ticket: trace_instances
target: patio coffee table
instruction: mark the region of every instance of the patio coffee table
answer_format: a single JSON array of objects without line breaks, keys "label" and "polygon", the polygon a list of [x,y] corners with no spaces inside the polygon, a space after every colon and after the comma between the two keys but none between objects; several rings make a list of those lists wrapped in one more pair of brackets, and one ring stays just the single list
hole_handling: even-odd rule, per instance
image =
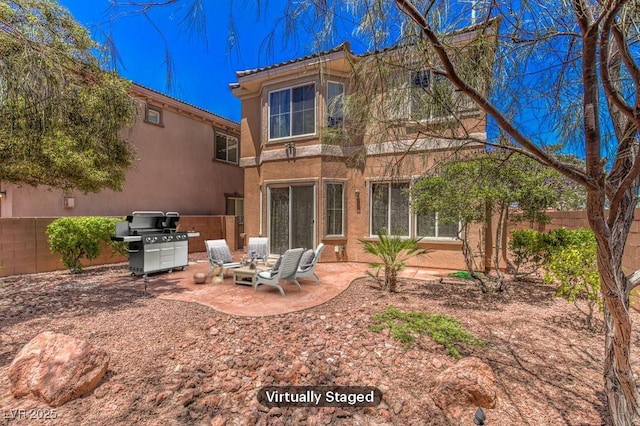
[{"label": "patio coffee table", "polygon": [[255,283],[256,275],[259,272],[268,269],[268,268],[258,266],[257,268],[253,269],[246,267],[242,267],[233,269],[233,273],[234,283],[238,285],[244,285],[251,286]]}]

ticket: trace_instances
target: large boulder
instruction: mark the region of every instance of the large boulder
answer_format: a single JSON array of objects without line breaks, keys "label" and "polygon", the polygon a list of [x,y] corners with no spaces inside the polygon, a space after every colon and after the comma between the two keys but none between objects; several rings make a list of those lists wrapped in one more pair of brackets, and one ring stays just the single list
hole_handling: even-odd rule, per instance
[{"label": "large boulder", "polygon": [[436,377],[434,390],[432,396],[435,403],[445,414],[453,424],[471,424],[477,407],[494,408],[496,403],[497,393],[493,371],[488,365],[477,358],[470,357],[460,360],[453,366],[448,368]]},{"label": "large boulder", "polygon": [[16,397],[31,395],[54,407],[59,406],[70,400],[86,394],[95,388],[103,377],[107,370],[109,362],[109,357],[106,352],[82,340],[65,335],[51,332],[43,332],[30,341],[18,354],[12,362],[8,370],[12,393]]}]

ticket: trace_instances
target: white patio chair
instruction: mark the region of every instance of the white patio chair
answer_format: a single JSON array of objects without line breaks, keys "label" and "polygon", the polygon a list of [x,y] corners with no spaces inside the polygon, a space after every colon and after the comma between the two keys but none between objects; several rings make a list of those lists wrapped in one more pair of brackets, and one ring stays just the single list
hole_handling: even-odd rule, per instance
[{"label": "white patio chair", "polygon": [[314,252],[314,256],[309,262],[305,262],[305,259],[302,259],[296,273],[295,278],[296,280],[300,278],[311,277],[319,284],[319,279],[315,272],[315,267],[320,258],[322,252],[324,248],[324,244],[320,243]]},{"label": "white patio chair", "polygon": [[255,253],[257,260],[265,262],[269,254],[268,242],[268,238],[264,237],[249,237],[247,245],[247,255],[252,255],[250,254]]},{"label": "white patio chair", "polygon": [[210,265],[209,274],[217,264],[222,267],[221,276],[223,273],[224,269],[233,269],[241,266],[240,262],[234,262],[232,258],[230,250],[225,239],[220,239],[216,240],[206,240],[205,243],[206,248]]},{"label": "white patio chair", "polygon": [[304,250],[303,248],[287,250],[282,256],[279,264],[277,270],[266,271],[258,272],[253,287],[255,291],[259,285],[263,284],[275,287],[279,290],[282,296],[285,296],[284,289],[279,285],[280,280],[288,281],[294,283],[301,292],[301,286],[295,278],[296,272]]}]

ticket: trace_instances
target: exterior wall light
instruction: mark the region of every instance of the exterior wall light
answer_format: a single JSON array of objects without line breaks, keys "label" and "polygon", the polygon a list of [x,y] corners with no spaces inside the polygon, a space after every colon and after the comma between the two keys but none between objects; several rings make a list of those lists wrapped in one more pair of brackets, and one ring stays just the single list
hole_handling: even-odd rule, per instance
[{"label": "exterior wall light", "polygon": [[287,156],[288,157],[293,157],[295,153],[295,145],[293,142],[289,142],[285,144]]},{"label": "exterior wall light", "polygon": [[6,190],[4,191],[0,191],[0,199],[5,198],[6,198],[7,194]]}]

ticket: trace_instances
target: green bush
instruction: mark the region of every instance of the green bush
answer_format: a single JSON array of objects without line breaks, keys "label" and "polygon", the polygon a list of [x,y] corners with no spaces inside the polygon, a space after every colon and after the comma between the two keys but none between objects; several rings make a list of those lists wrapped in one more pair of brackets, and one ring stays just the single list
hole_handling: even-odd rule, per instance
[{"label": "green bush", "polygon": [[549,261],[553,254],[566,248],[566,247],[579,246],[592,237],[592,231],[584,228],[573,230],[569,230],[565,228],[558,228],[545,233],[529,229],[513,230],[508,245],[510,251],[516,268],[515,275],[520,274],[522,268],[526,269],[530,274],[536,272]]},{"label": "green bush", "polygon": [[48,237],[51,251],[60,254],[64,265],[74,273],[78,273],[82,271],[81,259],[91,260],[99,257],[104,243],[111,247],[113,253],[126,253],[126,244],[114,242],[110,239],[115,233],[115,223],[123,219],[106,217],[91,217],[65,217],[54,220],[47,228],[46,233]]},{"label": "green bush", "polygon": [[515,267],[515,275],[519,275],[523,267],[532,273],[537,272],[545,257],[544,244],[541,232],[529,229],[516,230],[511,231],[511,237],[508,243],[508,247],[511,253]]},{"label": "green bush", "polygon": [[579,229],[568,231],[567,235],[563,235],[563,247],[559,247],[550,254],[545,264],[545,283],[557,285],[557,295],[566,298],[570,303],[582,298],[587,301],[588,310],[585,312],[587,325],[593,329],[592,321],[596,309],[602,311],[603,303],[600,290],[600,279],[597,266],[597,254],[595,237],[592,231],[588,229]]},{"label": "green bush", "polygon": [[383,312],[374,315],[373,320],[377,323],[370,327],[370,331],[379,331],[388,328],[393,336],[405,344],[405,348],[409,348],[414,343],[416,335],[427,334],[436,342],[444,346],[448,351],[450,355],[457,359],[461,358],[459,347],[464,344],[483,347],[484,343],[474,337],[471,333],[464,329],[456,319],[444,315],[434,314],[428,314],[421,312],[404,312],[394,307],[390,306]]}]

